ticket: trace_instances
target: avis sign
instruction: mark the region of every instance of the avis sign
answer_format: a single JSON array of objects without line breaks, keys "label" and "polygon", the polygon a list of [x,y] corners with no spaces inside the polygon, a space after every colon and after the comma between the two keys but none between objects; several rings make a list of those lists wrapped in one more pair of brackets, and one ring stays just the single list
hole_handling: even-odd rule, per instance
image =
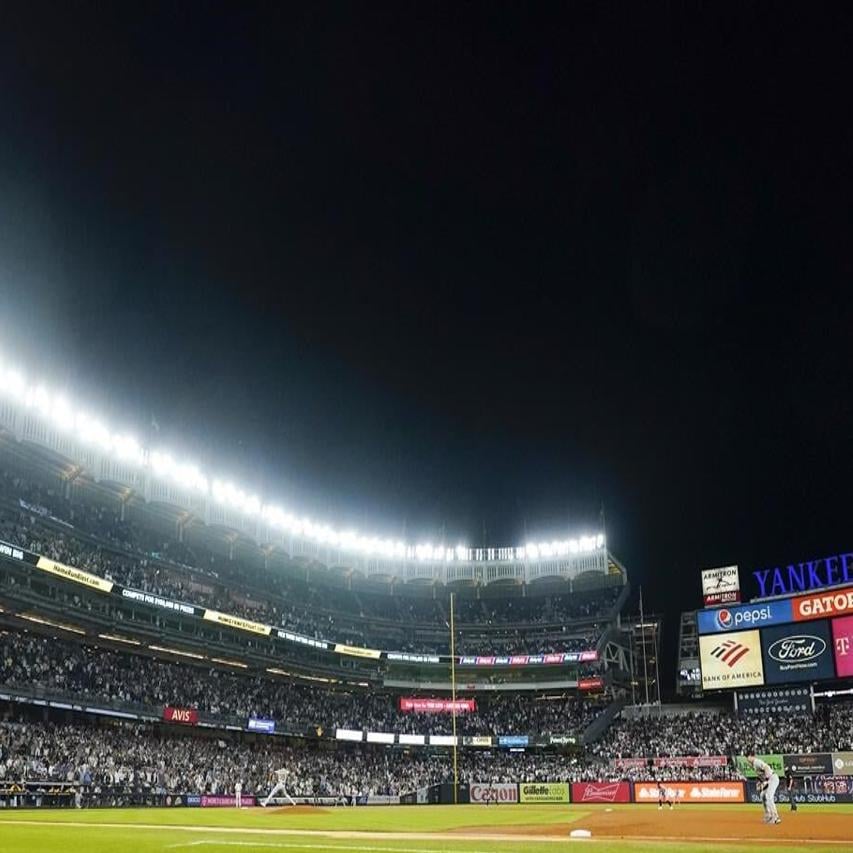
[{"label": "avis sign", "polygon": [[197,725],[199,717],[198,709],[171,707],[173,706],[165,706],[163,710],[163,719],[167,722],[178,723],[188,725]]},{"label": "avis sign", "polygon": [[740,583],[738,565],[708,569],[703,569],[701,573],[703,597],[705,607],[741,602]]}]

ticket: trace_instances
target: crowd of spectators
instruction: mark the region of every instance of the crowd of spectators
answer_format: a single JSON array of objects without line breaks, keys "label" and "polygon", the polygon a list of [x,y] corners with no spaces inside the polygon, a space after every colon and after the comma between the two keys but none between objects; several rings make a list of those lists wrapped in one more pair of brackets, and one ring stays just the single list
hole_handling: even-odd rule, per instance
[{"label": "crowd of spectators", "polygon": [[724,712],[708,712],[634,719],[617,719],[606,731],[603,737],[589,747],[589,754],[603,763],[621,758],[749,754],[774,753],[804,753],[853,750],[853,703],[818,706],[815,715],[783,714],[747,716],[740,717]]},{"label": "crowd of spectators", "polygon": [[[239,561],[231,561],[198,544],[191,548],[173,537],[165,536],[123,519],[115,509],[64,499],[56,491],[4,473],[0,478],[0,495],[6,502],[0,509],[0,538],[34,552],[137,589],[275,625],[319,639],[417,653],[449,654],[447,602],[440,598],[422,598],[313,584],[285,572],[265,571]],[[457,598],[457,649],[460,654],[501,654],[579,651],[595,646],[607,622],[591,621],[610,612],[620,591],[619,587],[595,592],[531,597]]]},{"label": "crowd of spectators", "polygon": [[447,768],[446,756],[340,746],[331,750],[318,749],[315,745],[289,746],[271,738],[247,744],[231,738],[167,735],[146,724],[116,724],[108,726],[8,722],[0,724],[0,781],[7,784],[34,781],[74,783],[96,794],[103,789],[136,790],[164,793],[232,794],[238,781],[246,794],[267,794],[274,783],[273,772],[281,768],[289,770],[288,793],[295,797],[377,794],[398,794],[445,779]]},{"label": "crowd of spectators", "polygon": [[[91,790],[115,787],[156,792],[230,794],[239,780],[245,793],[264,794],[273,786],[273,772],[281,767],[289,770],[288,792],[296,797],[407,793],[424,786],[452,780],[452,763],[449,750],[407,749],[289,740],[267,737],[244,739],[228,734],[169,730],[149,724],[20,722],[0,722],[0,784],[34,781],[75,783]],[[729,759],[724,767],[619,767],[615,759],[597,750],[575,753],[465,749],[457,755],[460,782],[525,782],[648,779],[693,781],[742,778],[729,756],[754,752],[805,752],[849,749],[853,717],[853,703],[820,707],[817,714],[799,719],[801,736],[785,728],[786,715],[771,714],[758,721],[726,715],[698,720],[694,716],[635,720],[616,724],[612,737],[601,742],[602,749],[617,741],[624,744],[627,730],[635,740],[637,750],[632,757],[650,758],[640,750],[657,744],[658,733],[673,736],[672,746],[661,742],[659,752],[672,755],[728,755]],[[715,741],[711,729],[721,733]]]},{"label": "crowd of spectators", "polygon": [[[160,712],[164,705],[197,709],[207,719],[244,722],[250,717],[276,720],[279,730],[302,733],[320,728],[332,732],[337,728],[420,734],[450,734],[451,720],[448,714],[424,714],[399,711],[395,694],[363,690],[358,692],[295,684],[267,673],[251,674],[202,667],[28,634],[0,633],[0,686],[36,690],[45,695],[76,698],[121,706],[131,705]],[[581,733],[603,707],[597,701],[570,696],[544,698],[525,692],[497,692],[479,697],[476,711],[457,715],[457,731],[463,735]]]}]

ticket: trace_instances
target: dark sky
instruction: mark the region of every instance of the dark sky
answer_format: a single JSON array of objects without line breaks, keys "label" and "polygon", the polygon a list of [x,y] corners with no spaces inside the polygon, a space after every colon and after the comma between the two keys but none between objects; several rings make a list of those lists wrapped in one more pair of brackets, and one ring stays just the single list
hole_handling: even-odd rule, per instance
[{"label": "dark sky", "polygon": [[5,4],[0,23],[0,350],[77,389],[143,438],[153,412],[160,424],[162,443],[318,517],[396,536],[477,543],[505,544],[595,527],[603,502],[612,546],[654,607],[672,616],[699,601],[697,568],[738,561],[744,570],[851,549],[853,295],[850,80],[851,18],[818,4],[630,3],[398,3],[209,4]]}]

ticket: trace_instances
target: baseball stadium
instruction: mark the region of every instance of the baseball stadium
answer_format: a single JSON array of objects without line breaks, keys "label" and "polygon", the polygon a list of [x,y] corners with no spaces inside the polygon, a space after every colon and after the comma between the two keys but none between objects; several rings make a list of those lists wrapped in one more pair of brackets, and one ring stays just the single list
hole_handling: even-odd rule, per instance
[{"label": "baseball stadium", "polygon": [[17,851],[307,851],[464,853],[547,851],[588,843],[602,851],[851,849],[853,828],[853,553],[746,571],[730,565],[694,572],[697,609],[681,615],[674,697],[654,603],[632,588],[627,565],[609,550],[606,528],[571,530],[563,538],[488,547],[396,540],[307,518],[158,446],[146,446],[6,362],[0,377],[0,850]]}]

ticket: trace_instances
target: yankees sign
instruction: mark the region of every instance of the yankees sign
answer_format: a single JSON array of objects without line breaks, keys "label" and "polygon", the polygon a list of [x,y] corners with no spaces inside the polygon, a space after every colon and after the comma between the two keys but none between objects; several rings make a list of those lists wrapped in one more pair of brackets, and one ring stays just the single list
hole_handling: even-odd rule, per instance
[{"label": "yankees sign", "polygon": [[705,607],[741,602],[739,573],[738,565],[701,570],[703,598]]}]

